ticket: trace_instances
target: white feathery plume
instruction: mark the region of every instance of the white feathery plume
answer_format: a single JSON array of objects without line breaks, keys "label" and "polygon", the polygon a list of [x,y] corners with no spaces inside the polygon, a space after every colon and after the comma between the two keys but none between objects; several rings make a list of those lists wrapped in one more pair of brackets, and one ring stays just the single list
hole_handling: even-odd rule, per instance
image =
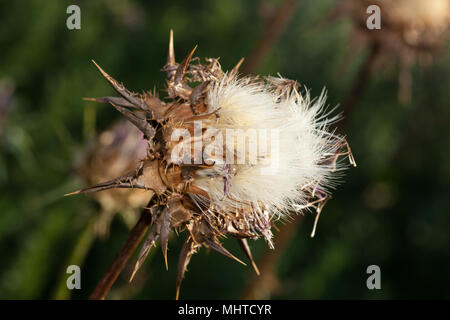
[{"label": "white feathery plume", "polygon": [[[208,192],[209,196],[217,207],[226,212],[235,212],[241,209],[249,208],[253,214],[283,218],[300,207],[307,207],[312,194],[305,191],[306,186],[313,190],[326,190],[335,182],[336,170],[341,170],[343,166],[327,160],[336,155],[345,139],[328,131],[328,126],[340,117],[335,116],[328,119],[329,113],[325,109],[326,92],[322,92],[318,99],[311,100],[308,90],[303,97],[294,86],[290,86],[285,92],[279,93],[270,81],[285,80],[281,78],[270,78],[263,81],[249,77],[241,78],[232,78],[225,76],[211,85],[211,89],[207,93],[208,113],[216,112],[216,116],[208,119],[206,127],[212,127],[220,131],[232,130],[267,129],[266,141],[261,140],[259,135],[258,143],[267,143],[270,147],[274,142],[279,145],[277,151],[258,155],[257,164],[249,163],[250,147],[246,148],[246,162],[242,164],[236,163],[231,164],[224,170],[226,164],[225,155],[221,155],[222,159],[212,157],[214,164],[209,170],[203,170],[200,177],[196,178],[194,184]],[[239,153],[235,143],[227,144],[224,136],[224,149]],[[277,162],[274,171],[269,174],[264,174],[264,168]],[[278,132],[277,141],[270,141],[272,131]]]}]

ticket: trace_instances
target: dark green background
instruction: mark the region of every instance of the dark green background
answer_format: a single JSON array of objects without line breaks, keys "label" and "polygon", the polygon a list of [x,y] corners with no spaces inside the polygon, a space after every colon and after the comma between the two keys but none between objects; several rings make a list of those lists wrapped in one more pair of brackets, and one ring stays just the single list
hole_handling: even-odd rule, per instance
[{"label": "dark green background", "polygon": [[[249,54],[262,31],[263,23],[260,13],[261,1],[216,0],[212,1],[36,1],[0,1],[0,79],[15,85],[10,112],[2,126],[0,144],[0,299],[68,298],[70,294],[64,287],[66,266],[88,249],[82,268],[82,289],[72,292],[72,298],[83,299],[87,297],[125,239],[128,230],[120,218],[113,221],[110,238],[105,241],[96,240],[91,247],[83,245],[82,238],[89,239],[89,222],[99,209],[88,196],[61,197],[65,193],[76,189],[82,185],[73,173],[73,163],[94,132],[107,128],[119,116],[112,107],[81,101],[82,97],[111,95],[112,90],[89,61],[93,58],[107,71],[135,92],[155,88],[164,89],[164,75],[159,71],[165,63],[169,30],[174,29],[177,61],[197,43],[199,57],[220,57],[223,68],[228,70],[242,57]],[[362,101],[348,120],[345,131],[359,166],[346,171],[345,182],[336,189],[321,218],[316,239],[309,238],[314,216],[310,213],[303,218],[293,241],[282,254],[277,271],[283,289],[270,298],[307,299],[342,299],[450,298],[450,110],[448,92],[450,85],[450,49],[447,41],[441,50],[435,53],[432,66],[423,67],[415,63],[412,68],[413,87],[411,104],[401,105],[397,99],[398,66],[393,55],[391,69],[379,68],[371,78]],[[286,30],[256,72],[264,75],[280,73],[309,87],[313,96],[319,95],[323,87],[327,86],[330,106],[344,101],[367,50],[364,46],[349,51],[352,34],[350,22],[346,17],[330,22],[323,21],[336,1],[302,0]],[[181,299],[217,298],[232,299],[239,298],[245,284],[254,274],[251,268],[242,266],[216,253],[202,249],[192,260],[182,288]],[[157,249],[144,266],[145,282],[128,285],[125,276],[118,279],[111,294],[111,298],[161,299],[174,297],[177,256],[184,238],[183,234],[172,239],[169,248],[169,271],[165,271],[161,253]],[[73,32],[66,28],[66,7],[74,3],[80,5],[82,12],[82,30]],[[372,264],[380,265],[382,274],[382,289],[371,291],[366,288],[366,267]],[[257,261],[267,247],[264,241],[251,242]],[[233,241],[227,240],[225,245],[242,257]],[[275,6],[280,2],[268,1]]]}]

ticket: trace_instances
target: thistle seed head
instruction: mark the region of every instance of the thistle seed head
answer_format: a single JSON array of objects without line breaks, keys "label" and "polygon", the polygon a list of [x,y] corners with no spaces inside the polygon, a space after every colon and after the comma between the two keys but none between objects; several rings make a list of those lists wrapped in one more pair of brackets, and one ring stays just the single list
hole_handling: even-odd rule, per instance
[{"label": "thistle seed head", "polygon": [[162,100],[153,92],[133,93],[117,82],[96,64],[99,70],[120,96],[91,99],[100,102],[109,103],[142,132],[148,145],[147,154],[134,169],[115,179],[80,190],[74,193],[89,193],[115,188],[138,188],[148,192],[153,222],[145,242],[141,249],[133,274],[139,269],[152,246],[159,239],[167,266],[168,237],[171,230],[187,231],[187,239],[180,253],[177,281],[177,294],[191,256],[203,245],[244,264],[221,245],[220,239],[228,235],[236,238],[257,272],[247,240],[263,237],[273,249],[272,228],[274,221],[309,208],[315,209],[318,217],[340,172],[345,166],[342,160],[348,159],[355,166],[350,149],[344,137],[331,131],[329,126],[339,118],[331,116],[325,105],[325,92],[317,99],[311,99],[307,90],[301,95],[297,82],[280,77],[238,76],[238,69],[242,60],[229,72],[223,72],[218,59],[205,59],[204,63],[194,56],[195,47],[181,62],[176,63],[171,31],[167,63],[162,69],[167,75],[167,98]]}]

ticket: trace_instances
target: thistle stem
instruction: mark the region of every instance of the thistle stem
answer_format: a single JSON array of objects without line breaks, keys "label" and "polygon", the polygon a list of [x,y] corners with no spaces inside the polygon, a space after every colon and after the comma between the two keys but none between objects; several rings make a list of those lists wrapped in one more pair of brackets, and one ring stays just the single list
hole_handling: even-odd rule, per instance
[{"label": "thistle stem", "polygon": [[242,68],[241,72],[248,74],[254,72],[257,67],[259,66],[266,55],[277,41],[281,34],[288,24],[298,4],[299,0],[285,0],[277,9],[270,19],[251,53],[247,57]]},{"label": "thistle stem", "polygon": [[130,232],[125,242],[105,273],[104,274],[91,294],[89,298],[91,300],[103,300],[108,293],[120,273],[145,234],[152,220],[151,211],[147,208],[147,207],[143,209],[140,218],[134,227]]},{"label": "thistle stem", "polygon": [[353,112],[355,108],[360,102],[369,83],[370,78],[377,58],[380,51],[380,46],[378,42],[373,42],[369,48],[369,52],[358,72],[358,74],[347,97],[344,101],[343,106],[343,118],[339,123],[342,128],[345,122]]}]

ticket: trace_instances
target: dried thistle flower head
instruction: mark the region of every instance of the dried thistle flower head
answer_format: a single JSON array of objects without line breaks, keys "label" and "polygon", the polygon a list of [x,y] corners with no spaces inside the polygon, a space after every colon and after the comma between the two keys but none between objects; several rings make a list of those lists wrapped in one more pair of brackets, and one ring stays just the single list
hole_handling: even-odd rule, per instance
[{"label": "dried thistle flower head", "polygon": [[443,40],[445,34],[448,30],[450,22],[450,2],[447,0],[430,0],[426,1],[416,0],[406,0],[388,1],[384,0],[382,3],[388,11],[389,19],[392,24],[392,28],[398,28],[403,34],[404,41],[412,45],[427,45],[432,46]]},{"label": "dried thistle flower head", "polygon": [[[399,89],[398,94],[400,102],[407,103],[411,100],[412,83],[411,66],[416,60],[425,65],[432,63],[432,53],[441,48],[448,38],[450,27],[450,0],[442,0],[346,0],[338,3],[335,9],[339,14],[348,15],[353,23],[354,38],[356,43],[360,42],[367,43],[379,52],[381,58],[377,61],[389,66],[397,59],[399,63]],[[366,23],[369,16],[366,10],[371,5],[379,5],[381,16],[381,29],[368,30]]]},{"label": "dried thistle flower head", "polygon": [[[416,50],[431,50],[443,43],[448,32],[450,21],[450,2],[447,0],[430,0],[426,1],[418,0],[398,0],[394,1],[390,0],[350,0],[343,3],[345,10],[350,13],[355,23],[366,36],[375,38],[381,43],[389,47],[407,46],[411,49]],[[366,12],[366,8],[374,4],[379,6],[381,11],[381,30],[367,30],[366,23],[368,16]]]},{"label": "dried thistle flower head", "polygon": [[96,65],[100,71],[120,96],[94,99],[99,102],[110,103],[143,133],[148,143],[147,153],[135,169],[115,179],[80,190],[74,193],[89,193],[115,188],[139,188],[147,191],[153,223],[138,258],[133,275],[139,268],[153,245],[159,238],[167,267],[166,255],[170,230],[187,230],[187,238],[180,254],[177,281],[177,294],[191,256],[204,245],[244,264],[221,245],[220,239],[228,235],[236,238],[257,272],[247,240],[264,237],[273,249],[271,229],[274,221],[308,208],[315,208],[318,216],[329,196],[328,190],[333,186],[338,172],[345,167],[340,159],[348,158],[355,165],[348,145],[344,137],[329,131],[329,126],[337,117],[328,118],[331,113],[326,111],[324,93],[317,99],[311,101],[308,92],[301,96],[296,82],[279,77],[237,76],[242,59],[232,71],[223,72],[217,59],[208,59],[203,63],[193,56],[195,48],[179,63],[175,62],[173,36],[171,31],[168,59],[163,69],[167,74],[167,98],[161,101],[154,92],[132,93]]},{"label": "dried thistle flower head", "polygon": [[[146,156],[148,145],[141,131],[128,121],[124,119],[121,119],[109,128],[101,133],[84,151],[82,157],[78,160],[77,169],[77,174],[89,185],[100,183],[113,177],[116,177],[137,167],[142,159]],[[109,234],[110,224],[115,214],[119,213],[130,228],[137,221],[138,215],[137,211],[148,203],[148,194],[145,190],[139,189],[118,189],[114,188],[103,192],[92,193],[93,198],[100,204],[101,210],[95,222],[95,230],[97,235],[105,239]]]}]

